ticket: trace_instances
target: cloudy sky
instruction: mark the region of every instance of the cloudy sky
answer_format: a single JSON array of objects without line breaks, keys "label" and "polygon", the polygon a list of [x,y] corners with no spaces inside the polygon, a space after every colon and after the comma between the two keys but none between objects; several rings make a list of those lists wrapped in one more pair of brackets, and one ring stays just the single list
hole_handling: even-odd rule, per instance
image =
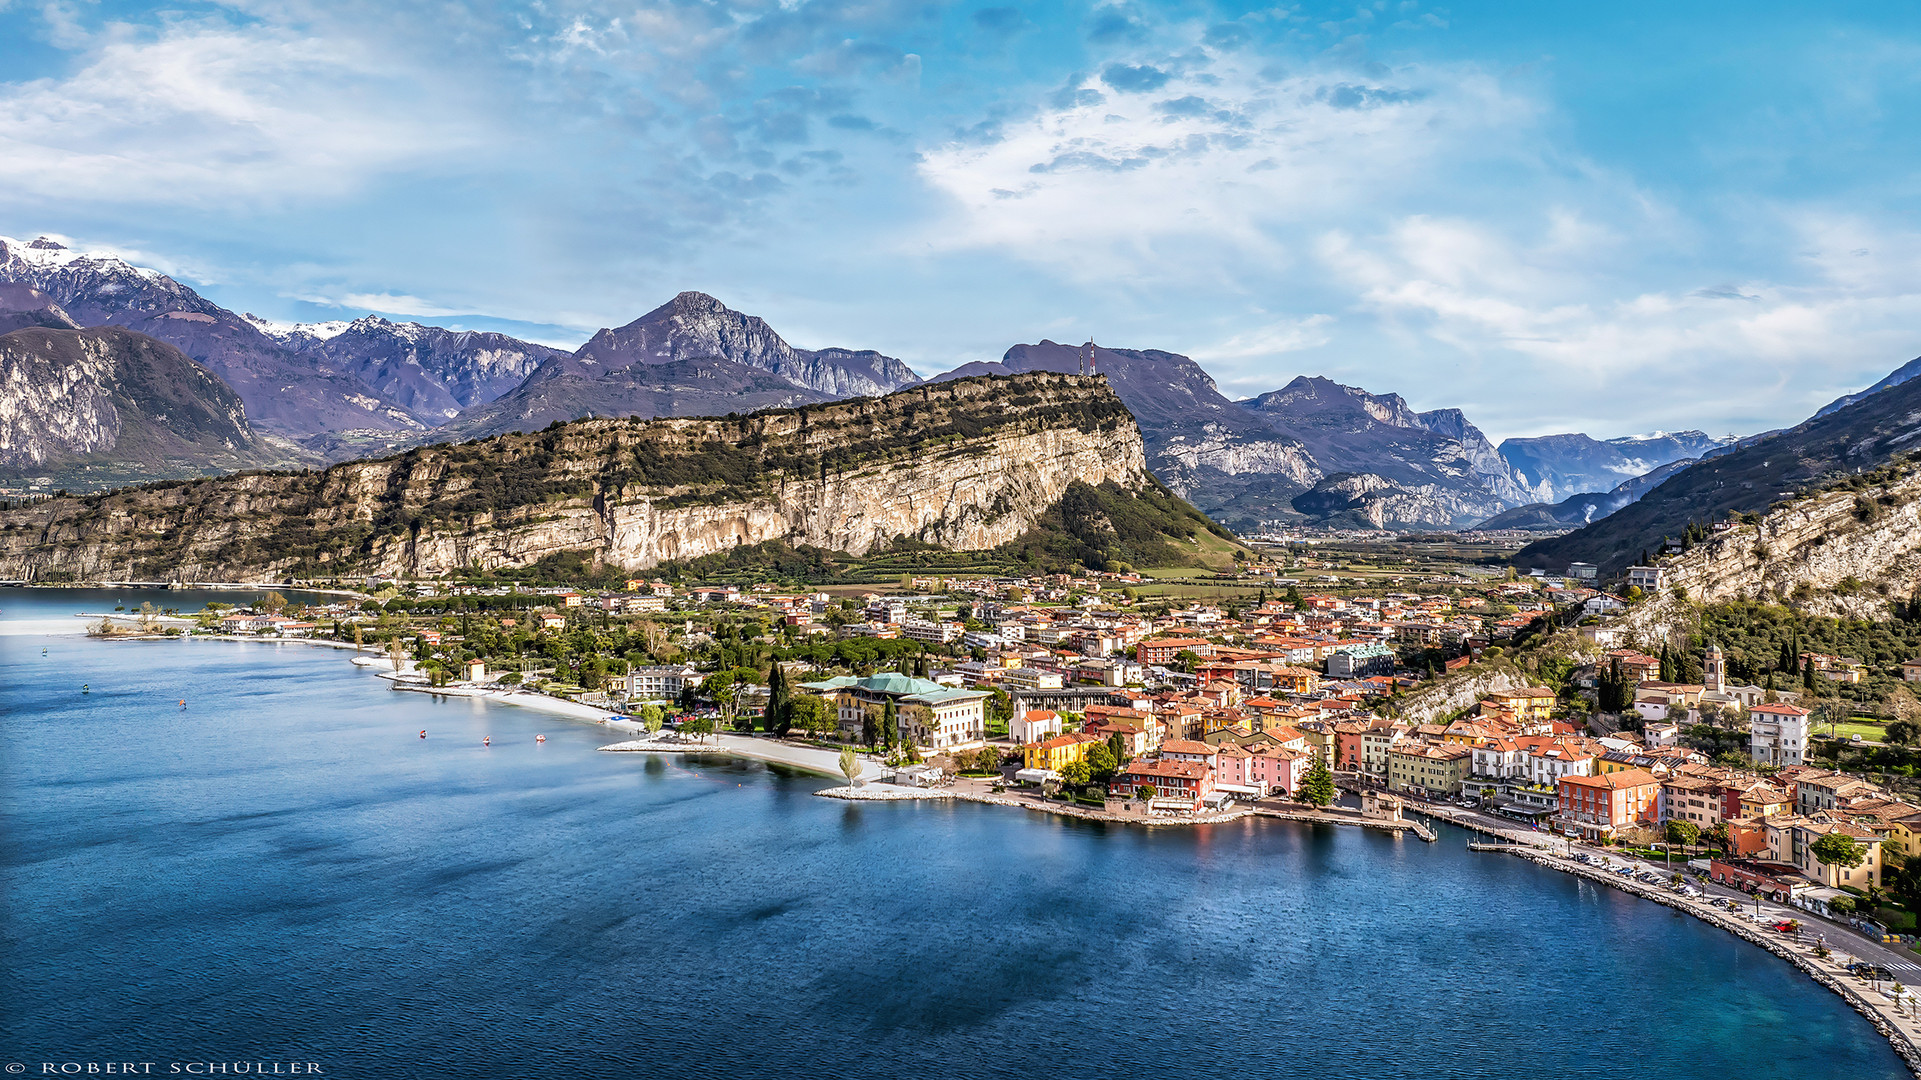
[{"label": "cloudy sky", "polygon": [[1210,369],[1230,396],[1258,394],[1305,372],[1402,395],[1420,409],[1458,405],[1495,438],[1580,429],[1602,437],[1683,426],[1745,433],[1793,422],[1921,352],[1921,8],[1908,4],[1432,4],[1023,3],[1018,0],[435,0],[124,4],[106,0],[0,0],[0,233],[124,251],[238,310],[302,321],[377,311],[573,344],[692,288],[764,317],[798,346],[878,347],[928,374],[1044,337],[1187,352]]}]

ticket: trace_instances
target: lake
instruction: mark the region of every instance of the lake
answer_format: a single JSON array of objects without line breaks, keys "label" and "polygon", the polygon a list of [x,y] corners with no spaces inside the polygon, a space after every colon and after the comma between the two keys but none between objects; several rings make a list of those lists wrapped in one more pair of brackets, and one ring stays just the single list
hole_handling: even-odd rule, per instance
[{"label": "lake", "polygon": [[1186,829],[1121,827],[968,803],[851,804],[810,795],[833,781],[754,764],[593,752],[616,735],[528,710],[394,692],[332,650],[290,643],[112,642],[49,632],[119,599],[196,607],[208,594],[0,590],[0,872],[8,930],[0,947],[0,1056],[41,1073],[41,1062],[314,1062],[339,1077],[893,1077],[940,1072],[985,1076],[1453,1077],[1892,1078],[1910,1075],[1864,1020],[1788,964],[1685,915],[1516,859],[1467,852],[1463,833],[1443,826],[1438,845],[1361,830],[1257,820]]}]

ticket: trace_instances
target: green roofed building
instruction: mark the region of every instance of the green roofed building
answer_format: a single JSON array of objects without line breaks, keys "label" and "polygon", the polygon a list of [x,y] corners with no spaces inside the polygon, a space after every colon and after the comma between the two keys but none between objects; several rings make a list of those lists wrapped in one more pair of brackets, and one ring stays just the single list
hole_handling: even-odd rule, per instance
[{"label": "green roofed building", "polygon": [[887,701],[894,701],[901,736],[923,749],[947,750],[985,742],[985,704],[991,695],[987,692],[950,688],[939,683],[894,672],[882,672],[866,677],[842,676],[826,680],[801,684],[802,689],[830,698],[837,706],[839,727],[844,737],[856,739],[870,716],[877,725]]}]

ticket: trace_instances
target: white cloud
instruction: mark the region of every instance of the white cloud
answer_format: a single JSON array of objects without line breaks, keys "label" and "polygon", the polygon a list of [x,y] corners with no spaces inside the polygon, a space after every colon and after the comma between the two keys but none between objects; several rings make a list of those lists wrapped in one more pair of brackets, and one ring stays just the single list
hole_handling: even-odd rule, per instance
[{"label": "white cloud", "polygon": [[349,192],[382,172],[412,166],[474,143],[478,133],[444,92],[422,83],[419,66],[394,63],[369,41],[315,35],[264,23],[241,27],[211,20],[170,24],[150,38],[135,40],[121,27],[85,42],[82,65],[66,77],[0,85],[0,186],[45,200],[212,206],[237,198],[260,202]]},{"label": "white cloud", "polygon": [[470,310],[447,307],[441,304],[412,295],[388,293],[347,292],[339,295],[320,293],[300,295],[291,298],[305,302],[353,312],[369,311],[389,315],[403,315],[433,318],[475,314]]},{"label": "white cloud", "polygon": [[955,213],[940,223],[932,242],[943,248],[991,247],[1064,269],[1088,279],[1137,277],[1144,257],[1166,258],[1161,241],[1201,242],[1275,265],[1291,259],[1295,228],[1424,189],[1437,171],[1502,150],[1532,121],[1533,106],[1502,91],[1495,81],[1470,69],[1411,69],[1380,80],[1347,73],[1297,75],[1273,83],[1224,59],[1174,75],[1148,65],[1110,65],[1122,87],[1155,86],[1151,92],[1116,92],[1083,88],[1020,123],[1005,125],[1002,139],[984,147],[955,142],[926,152],[919,170],[924,181],[951,198]]},{"label": "white cloud", "polygon": [[[1551,222],[1536,243],[1518,242],[1485,224],[1414,216],[1367,242],[1337,231],[1324,236],[1318,253],[1327,270],[1356,290],[1358,306],[1409,337],[1439,343],[1456,355],[1520,377],[1535,402],[1615,401],[1638,422],[1689,424],[1688,415],[1800,416],[1837,395],[1872,381],[1921,348],[1921,234],[1893,232],[1845,217],[1783,215],[1778,221],[1781,249],[1800,253],[1778,280],[1753,280],[1678,289],[1624,290],[1609,283],[1604,258],[1616,240],[1604,230],[1574,230]],[[1507,425],[1526,426],[1527,402],[1510,400]]]}]

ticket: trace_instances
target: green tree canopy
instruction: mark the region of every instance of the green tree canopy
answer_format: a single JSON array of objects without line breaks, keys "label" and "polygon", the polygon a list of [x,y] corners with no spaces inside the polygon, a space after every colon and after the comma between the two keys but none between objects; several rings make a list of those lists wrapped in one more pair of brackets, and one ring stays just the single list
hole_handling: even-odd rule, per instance
[{"label": "green tree canopy", "polygon": [[1811,845],[1811,850],[1823,864],[1852,869],[1866,860],[1866,850],[1855,838],[1845,833],[1833,832],[1821,837]]},{"label": "green tree canopy", "polygon": [[1332,774],[1325,762],[1317,756],[1304,776],[1297,796],[1300,801],[1319,807],[1325,807],[1333,803],[1337,794]]}]

